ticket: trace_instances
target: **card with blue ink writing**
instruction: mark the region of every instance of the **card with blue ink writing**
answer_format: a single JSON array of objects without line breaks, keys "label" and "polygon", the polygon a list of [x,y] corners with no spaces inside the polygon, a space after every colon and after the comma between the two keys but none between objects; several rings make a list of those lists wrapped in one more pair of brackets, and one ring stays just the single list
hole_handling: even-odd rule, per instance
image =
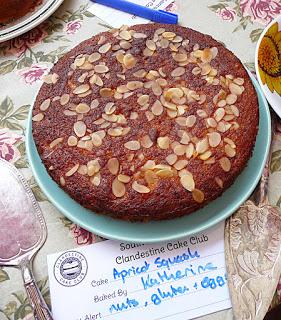
[{"label": "card with blue ink writing", "polygon": [[149,245],[124,243],[110,240],[60,253],[49,255],[48,260],[49,281],[51,294],[52,309],[55,320],[94,320],[98,319],[119,320],[187,320],[231,307],[226,274],[224,252],[224,222],[199,234],[175,241],[165,243]]}]

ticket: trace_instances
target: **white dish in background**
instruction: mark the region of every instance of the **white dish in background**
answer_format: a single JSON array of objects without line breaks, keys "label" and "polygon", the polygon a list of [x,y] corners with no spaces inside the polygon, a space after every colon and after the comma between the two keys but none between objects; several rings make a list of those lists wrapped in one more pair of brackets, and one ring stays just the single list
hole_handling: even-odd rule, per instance
[{"label": "white dish in background", "polygon": [[[275,111],[281,119],[281,58],[280,60],[281,52],[281,14],[267,26],[261,35],[258,41],[256,49],[255,58],[255,67],[258,80],[262,90],[271,106]],[[276,62],[275,66],[277,70],[274,71],[273,64],[267,65],[262,69],[269,71],[270,74],[264,71],[260,68],[261,61],[265,62],[269,60]],[[263,49],[265,54],[263,59],[261,53]]]},{"label": "white dish in background", "polygon": [[6,41],[10,39],[14,38],[30,30],[38,25],[48,18],[51,14],[55,12],[64,0],[43,0],[42,4],[38,6],[35,10],[29,13],[21,18],[14,21],[1,27],[0,28],[0,42]]}]

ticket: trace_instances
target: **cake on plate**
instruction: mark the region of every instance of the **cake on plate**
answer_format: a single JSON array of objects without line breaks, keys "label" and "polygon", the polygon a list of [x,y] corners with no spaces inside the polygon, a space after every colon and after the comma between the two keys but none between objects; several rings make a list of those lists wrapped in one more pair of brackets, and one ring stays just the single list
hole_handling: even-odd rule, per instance
[{"label": "cake on plate", "polygon": [[218,197],[230,186],[245,167],[252,153],[258,129],[259,116],[257,95],[247,72],[238,58],[221,44],[209,36],[177,25],[145,24],[131,27],[124,27],[99,34],[81,43],[59,60],[47,75],[36,99],[33,111],[33,136],[40,156],[51,177],[76,201],[95,212],[130,221],[144,221],[168,219],[182,216],[195,211]]},{"label": "cake on plate", "polygon": [[8,23],[25,15],[29,12],[33,10],[38,5],[42,3],[42,0],[0,0],[0,24],[4,24]]}]

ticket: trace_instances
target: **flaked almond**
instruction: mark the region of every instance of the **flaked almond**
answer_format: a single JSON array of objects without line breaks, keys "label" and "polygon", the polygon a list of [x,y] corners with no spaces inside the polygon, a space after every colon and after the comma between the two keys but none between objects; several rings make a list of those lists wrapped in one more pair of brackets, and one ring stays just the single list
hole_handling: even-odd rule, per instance
[{"label": "flaked almond", "polygon": [[122,30],[119,34],[120,37],[125,40],[130,40],[132,37],[130,32],[126,30]]},{"label": "flaked almond", "polygon": [[45,111],[49,108],[51,101],[50,99],[48,99],[44,100],[41,104],[40,107],[39,107],[41,111]]},{"label": "flaked almond", "polygon": [[95,74],[89,79],[90,84],[95,84],[99,86],[103,86],[103,81],[99,75]]},{"label": "flaked almond", "polygon": [[230,108],[233,114],[237,117],[240,115],[239,109],[234,105],[231,105]]},{"label": "flaked almond", "polygon": [[200,155],[199,158],[204,161],[208,160],[212,155],[212,152],[209,150],[207,150],[207,151]]},{"label": "flaked almond", "polygon": [[172,77],[177,77],[182,76],[185,72],[185,68],[181,67],[178,67],[172,71],[171,74]]},{"label": "flaked almond", "polygon": [[131,112],[130,117],[131,120],[134,120],[138,118],[138,113],[136,112]]},{"label": "flaked almond", "polygon": [[142,95],[137,99],[137,103],[142,106],[146,104],[147,102],[148,104],[149,99],[149,95]]},{"label": "flaked almond", "polygon": [[225,115],[225,110],[223,108],[219,108],[215,111],[214,116],[214,120],[215,118],[216,122],[220,122],[223,118]]},{"label": "flaked almond", "polygon": [[160,149],[168,149],[169,147],[170,141],[169,137],[165,136],[166,137],[158,137],[157,139],[157,143]]},{"label": "flaked almond", "polygon": [[202,62],[210,62],[213,58],[212,52],[210,48],[207,48],[203,49],[203,51],[201,57]]},{"label": "flaked almond", "polygon": [[186,53],[178,53],[173,55],[173,59],[177,62],[183,62],[187,60],[187,58],[188,58]]},{"label": "flaked almond", "polygon": [[190,174],[186,174],[188,175],[182,175],[180,179],[180,181],[183,187],[187,190],[191,192],[192,191],[195,189],[195,183],[192,175]]},{"label": "flaked almond", "polygon": [[73,90],[73,93],[79,95],[77,94],[82,94],[86,92],[90,89],[90,86],[87,84],[83,84],[77,87]]},{"label": "flaked almond", "polygon": [[69,116],[75,116],[78,114],[76,112],[69,110],[65,110],[63,111],[64,115]]},{"label": "flaked almond", "polygon": [[130,176],[122,174],[119,174],[117,178],[120,182],[125,183],[129,183],[131,178],[130,177]]},{"label": "flaked almond", "polygon": [[150,137],[148,136],[150,135],[147,135],[143,136],[140,140],[141,146],[145,148],[149,148],[152,147],[153,143]]},{"label": "flaked almond", "polygon": [[234,83],[240,86],[244,84],[244,79],[242,78],[235,78],[233,81]]},{"label": "flaked almond", "polygon": [[147,187],[138,183],[139,182],[135,181],[132,184],[132,189],[139,193],[144,194],[151,192],[149,191],[151,190]]},{"label": "flaked almond", "polygon": [[231,168],[231,164],[230,160],[226,157],[222,157],[219,161],[221,167],[225,172],[229,172]]},{"label": "flaked almond", "polygon": [[171,40],[175,38],[176,36],[177,35],[173,32],[166,31],[162,33],[162,36],[167,39]]},{"label": "flaked almond", "polygon": [[102,139],[99,134],[95,133],[92,133],[91,136],[92,138],[92,142],[95,147],[98,147],[102,145]]},{"label": "flaked almond", "polygon": [[77,105],[76,108],[76,112],[82,114],[86,113],[90,111],[90,107],[86,104],[85,103],[81,103]]},{"label": "flaked almond", "polygon": [[60,98],[60,103],[61,105],[65,105],[69,102],[70,98],[69,94],[63,94]]},{"label": "flaked almond", "polygon": [[75,59],[74,64],[75,66],[80,67],[85,63],[86,59],[86,57],[84,56],[80,57],[79,57]]},{"label": "flaked almond", "polygon": [[124,196],[126,192],[126,189],[124,183],[123,183],[116,178],[113,180],[112,187],[112,191],[115,197],[119,198]]},{"label": "flaked almond", "polygon": [[207,75],[211,72],[212,68],[210,64],[206,63],[205,63],[201,65],[201,75]]},{"label": "flaked almond", "polygon": [[229,85],[229,89],[232,94],[237,95],[241,95],[243,91],[242,92],[242,88],[238,85],[234,83],[230,83]]},{"label": "flaked almond", "polygon": [[69,177],[73,175],[78,169],[79,168],[79,164],[76,164],[76,165],[72,167],[69,171],[66,172],[65,176]]},{"label": "flaked almond", "polygon": [[101,54],[97,52],[92,53],[90,56],[89,54],[88,60],[90,63],[98,61],[101,57]]},{"label": "flaked almond", "polygon": [[199,140],[196,144],[196,152],[199,154],[201,154],[207,151],[209,146],[208,140],[209,139],[205,138],[201,140]]},{"label": "flaked almond", "polygon": [[220,144],[221,140],[221,136],[220,133],[216,132],[213,132],[208,134],[209,144],[212,147],[216,147]]},{"label": "flaked almond", "polygon": [[111,97],[114,93],[112,89],[110,88],[102,88],[101,90],[100,88],[100,93],[101,97]]},{"label": "flaked almond", "polygon": [[234,104],[237,100],[237,95],[230,93],[232,94],[229,94],[226,98],[226,103],[230,105]]},{"label": "flaked almond", "polygon": [[224,100],[220,100],[217,104],[218,107],[222,107],[226,106],[226,100],[222,99]]},{"label": "flaked almond", "polygon": [[153,92],[156,96],[160,96],[161,95],[163,91],[161,87],[157,82],[153,82],[152,86],[151,87],[151,88]]},{"label": "flaked almond", "polygon": [[193,155],[194,151],[194,145],[191,143],[187,145],[186,150],[186,156],[189,160]]},{"label": "flaked almond", "polygon": [[88,170],[86,165],[79,165],[79,167],[77,171],[79,174],[83,175],[87,175],[87,170]]},{"label": "flaked almond", "polygon": [[83,137],[85,135],[87,127],[86,129],[86,127],[85,123],[82,121],[78,121],[74,123],[74,130],[75,134],[79,137]]},{"label": "flaked almond", "polygon": [[203,192],[202,191],[198,189],[194,189],[192,192],[193,199],[198,203],[202,203],[204,201],[204,197],[205,197]]},{"label": "flaked almond", "polygon": [[201,74],[201,68],[197,66],[192,69],[192,73],[193,75],[197,75]]},{"label": "flaked almond", "polygon": [[174,168],[177,170],[181,170],[187,166],[188,162],[187,160],[179,160],[174,164]]},{"label": "flaked almond", "polygon": [[147,35],[143,33],[135,32],[134,34],[133,32],[133,37],[136,39],[142,39],[147,38]]},{"label": "flaked almond", "polygon": [[139,81],[129,81],[126,86],[128,86],[126,87],[130,90],[135,90],[143,87],[143,82]]},{"label": "flaked almond", "polygon": [[162,169],[158,171],[157,170],[156,174],[158,177],[163,178],[170,178],[174,176],[174,174],[172,170],[173,169]]},{"label": "flaked almond", "polygon": [[144,176],[145,180],[149,186],[154,185],[157,181],[157,176],[155,172],[151,170],[147,170],[146,172],[145,170]]},{"label": "flaked almond", "polygon": [[116,175],[118,173],[119,169],[119,162],[117,158],[110,158],[107,163],[107,166],[111,174]]},{"label": "flaked almond", "polygon": [[111,49],[111,43],[106,43],[104,44],[98,49],[99,53],[103,54],[107,52]]},{"label": "flaked almond", "polygon": [[160,101],[158,100],[156,100],[152,106],[151,110],[154,115],[158,116],[162,114],[164,110],[164,109]]},{"label": "flaked almond", "polygon": [[116,107],[114,103],[112,102],[110,102],[105,105],[105,109],[104,110],[107,115],[110,115],[114,113],[116,109]]},{"label": "flaked almond", "polygon": [[177,159],[178,158],[176,154],[171,154],[167,156],[166,159],[167,163],[170,165],[172,165],[176,163]]},{"label": "flaked almond", "polygon": [[96,173],[95,175],[90,178],[90,180],[93,185],[98,187],[100,184],[101,180],[101,176],[100,172]]},{"label": "flaked almond", "polygon": [[182,136],[181,137],[180,143],[185,145],[189,144],[190,140],[190,138],[187,132],[183,132]]},{"label": "flaked almond", "polygon": [[109,71],[109,68],[105,65],[102,64],[94,66],[94,71],[97,73],[105,73]]},{"label": "flaked almond", "polygon": [[215,181],[220,188],[223,188],[223,183],[222,179],[218,178],[220,177],[215,177]]},{"label": "flaked almond", "polygon": [[207,120],[206,118],[206,122],[208,126],[209,127],[214,128],[218,125],[217,124],[216,120],[212,118],[208,118]]},{"label": "flaked almond", "polygon": [[142,166],[142,170],[152,170],[154,169],[156,165],[154,160],[149,160]]},{"label": "flaked almond", "polygon": [[148,121],[150,121],[154,119],[154,114],[152,112],[148,111],[147,112],[146,110],[145,115]]},{"label": "flaked almond", "polygon": [[165,49],[169,47],[169,41],[166,39],[161,39],[159,44],[161,48]]},{"label": "flaked almond", "polygon": [[121,40],[120,43],[120,47],[126,50],[130,49],[132,46],[133,45],[129,42],[125,40]]},{"label": "flaked almond", "polygon": [[123,62],[124,66],[128,69],[129,69],[133,68],[136,64],[136,60],[132,54],[126,54],[124,57]]},{"label": "flaked almond", "polygon": [[146,46],[149,50],[154,51],[156,50],[156,46],[154,42],[153,41],[149,39],[150,40],[146,40]]},{"label": "flaked almond", "polygon": [[66,182],[64,177],[62,175],[60,178],[60,184],[63,186],[65,186]]},{"label": "flaked almond", "polygon": [[53,148],[59,144],[64,140],[62,139],[64,138],[60,137],[58,138],[57,138],[51,142],[49,146],[51,147],[49,148]]},{"label": "flaked almond", "polygon": [[229,157],[235,157],[236,153],[236,150],[229,145],[230,144],[226,144],[224,148],[225,152],[225,154]]},{"label": "flaked almond", "polygon": [[133,151],[138,150],[141,148],[140,142],[136,140],[132,140],[127,142],[124,144],[124,147],[128,149]]},{"label": "flaked almond", "polygon": [[89,165],[87,165],[87,174],[90,178],[91,177],[98,173],[100,169],[101,168],[97,165],[91,164]]},{"label": "flaked almond", "polygon": [[36,122],[40,122],[42,119],[43,121],[44,115],[43,113],[39,113],[32,117],[32,120]]},{"label": "flaked almond", "polygon": [[177,145],[173,148],[174,153],[179,156],[184,155],[186,151],[186,146],[184,145],[179,144]]},{"label": "flaked almond", "polygon": [[68,141],[67,139],[67,144],[70,146],[76,146],[78,141],[77,138],[78,137],[73,136],[69,136]]},{"label": "flaked almond", "polygon": [[133,73],[133,76],[139,78],[144,78],[145,77],[147,73],[144,69],[141,69]]},{"label": "flaked almond", "polygon": [[195,125],[196,121],[196,117],[193,115],[191,115],[187,117],[186,120],[186,126],[189,128],[193,127]]},{"label": "flaked almond", "polygon": [[236,147],[236,145],[233,140],[227,137],[226,136],[223,140],[233,148],[235,149]]}]

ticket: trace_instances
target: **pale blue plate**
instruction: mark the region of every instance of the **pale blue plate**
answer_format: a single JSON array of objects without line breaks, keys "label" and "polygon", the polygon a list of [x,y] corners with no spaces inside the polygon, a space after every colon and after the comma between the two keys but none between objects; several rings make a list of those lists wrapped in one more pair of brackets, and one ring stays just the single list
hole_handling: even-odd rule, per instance
[{"label": "pale blue plate", "polygon": [[231,187],[218,198],[203,208],[187,216],[167,221],[143,223],[133,223],[116,220],[106,216],[96,214],[82,207],[69,196],[51,179],[42,163],[33,140],[31,126],[32,124],[30,111],[27,128],[26,145],[29,162],[35,177],[39,185],[49,199],[64,215],[77,224],[90,231],[103,237],[111,239],[116,239],[129,242],[151,243],[177,239],[202,231],[214,225],[230,216],[242,203],[248,199],[255,187],[259,181],[268,154],[271,138],[271,128],[270,115],[267,103],[255,79],[251,76],[257,92],[259,100],[260,115],[259,130],[256,143],[252,157],[247,166],[239,176]]}]

